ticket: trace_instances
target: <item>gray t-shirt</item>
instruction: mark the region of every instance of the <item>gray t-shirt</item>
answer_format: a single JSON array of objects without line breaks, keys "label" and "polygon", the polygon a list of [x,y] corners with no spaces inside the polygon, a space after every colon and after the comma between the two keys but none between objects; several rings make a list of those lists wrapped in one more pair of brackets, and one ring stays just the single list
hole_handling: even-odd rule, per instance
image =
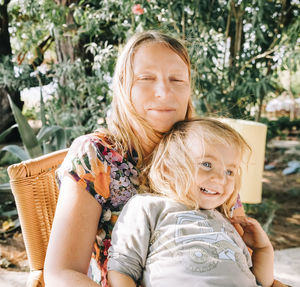
[{"label": "gray t-shirt", "polygon": [[132,277],[134,281],[140,282],[142,286],[148,287],[153,286],[157,287],[162,286],[193,286],[210,287],[215,286],[230,287],[238,286],[248,287],[257,286],[255,278],[249,268],[252,264],[250,255],[245,244],[231,223],[219,212],[215,210],[192,210],[174,200],[150,194],[141,194],[133,197],[124,207],[112,233],[112,245],[109,250],[108,270],[114,270]]}]

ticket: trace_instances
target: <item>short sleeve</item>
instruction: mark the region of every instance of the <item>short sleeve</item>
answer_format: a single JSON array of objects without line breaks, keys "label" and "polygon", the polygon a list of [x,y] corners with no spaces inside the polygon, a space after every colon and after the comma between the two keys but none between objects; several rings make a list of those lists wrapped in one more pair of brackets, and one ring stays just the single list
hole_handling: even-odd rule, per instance
[{"label": "short sleeve", "polygon": [[236,204],[235,202],[234,209],[239,208],[243,206],[240,198],[240,196],[238,193]]},{"label": "short sleeve", "polygon": [[149,218],[149,212],[144,198],[138,195],[130,199],[123,209],[117,221],[113,230],[111,244],[108,257],[108,270],[114,270],[131,277],[136,282],[140,281],[146,262],[151,233],[151,224]]},{"label": "short sleeve", "polygon": [[73,142],[61,166],[56,170],[56,178],[59,185],[64,175],[69,174],[85,189],[101,204],[105,203],[109,197],[110,171],[111,168],[104,154],[107,147],[104,141],[96,134],[92,134],[79,137]]}]

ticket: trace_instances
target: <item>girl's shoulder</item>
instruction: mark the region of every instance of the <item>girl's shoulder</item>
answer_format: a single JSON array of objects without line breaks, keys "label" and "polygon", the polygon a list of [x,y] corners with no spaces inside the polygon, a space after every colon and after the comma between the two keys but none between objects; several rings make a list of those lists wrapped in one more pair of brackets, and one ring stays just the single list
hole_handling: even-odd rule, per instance
[{"label": "girl's shoulder", "polygon": [[126,207],[135,210],[140,209],[149,210],[152,214],[154,211],[161,212],[164,210],[171,210],[175,209],[182,210],[187,210],[188,208],[184,205],[171,198],[166,197],[166,196],[154,193],[141,193],[134,195],[128,202],[129,207]]}]

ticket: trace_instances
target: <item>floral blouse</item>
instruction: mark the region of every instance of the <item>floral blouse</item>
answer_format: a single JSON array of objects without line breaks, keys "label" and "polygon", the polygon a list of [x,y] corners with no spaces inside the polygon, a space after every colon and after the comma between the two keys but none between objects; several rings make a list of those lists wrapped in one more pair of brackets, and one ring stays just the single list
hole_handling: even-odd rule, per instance
[{"label": "floral blouse", "polygon": [[138,183],[138,172],[136,168],[136,158],[127,157],[123,157],[115,150],[111,146],[103,134],[97,133],[82,136],[76,139],[71,146],[67,155],[64,161],[56,173],[57,179],[59,184],[62,177],[66,172],[72,175],[76,181],[88,191],[102,206],[102,214],[100,219],[88,275],[92,279],[103,286],[107,286],[106,276],[107,270],[107,251],[110,246],[111,234],[114,225],[122,208],[131,197],[137,193]]},{"label": "floral blouse", "polygon": [[[137,193],[138,185],[138,172],[135,166],[137,162],[137,158],[123,157],[115,150],[111,146],[111,145],[104,135],[99,132],[79,137],[73,142],[66,157],[56,173],[58,184],[65,173],[71,174],[75,180],[95,198],[102,207],[102,214],[99,223],[88,274],[91,279],[103,286],[107,286],[107,260],[108,250],[110,246],[112,229],[123,207],[131,197]],[[242,205],[239,198],[234,208],[240,207]]]}]

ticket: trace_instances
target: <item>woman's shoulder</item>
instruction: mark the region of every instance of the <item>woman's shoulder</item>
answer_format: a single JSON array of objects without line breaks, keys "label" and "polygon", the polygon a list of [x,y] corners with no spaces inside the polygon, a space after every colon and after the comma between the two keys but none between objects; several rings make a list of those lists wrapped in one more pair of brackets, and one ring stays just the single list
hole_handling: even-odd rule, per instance
[{"label": "woman's shoulder", "polygon": [[74,139],[74,140],[70,147],[70,150],[75,149],[73,150],[80,151],[84,151],[88,150],[90,145],[95,145],[99,147],[101,146],[106,147],[111,149],[113,148],[113,144],[106,133],[102,132],[94,132],[88,134],[82,135]]},{"label": "woman's shoulder", "polygon": [[89,162],[94,159],[99,158],[101,162],[106,162],[110,164],[114,162],[123,162],[123,157],[119,151],[114,148],[115,145],[110,138],[109,135],[103,132],[95,132],[88,134],[77,137],[70,146],[67,157],[70,159],[78,158],[79,159],[84,159]]},{"label": "woman's shoulder", "polygon": [[89,179],[91,181],[100,173],[109,173],[109,167],[116,161],[122,162],[123,158],[121,156],[117,151],[113,150],[112,145],[108,137],[105,133],[95,132],[89,134],[83,135],[76,138],[71,145],[67,154],[63,162],[56,172],[57,178],[60,180],[64,176],[66,172],[71,174],[78,182],[80,178],[90,176],[94,177]]}]

